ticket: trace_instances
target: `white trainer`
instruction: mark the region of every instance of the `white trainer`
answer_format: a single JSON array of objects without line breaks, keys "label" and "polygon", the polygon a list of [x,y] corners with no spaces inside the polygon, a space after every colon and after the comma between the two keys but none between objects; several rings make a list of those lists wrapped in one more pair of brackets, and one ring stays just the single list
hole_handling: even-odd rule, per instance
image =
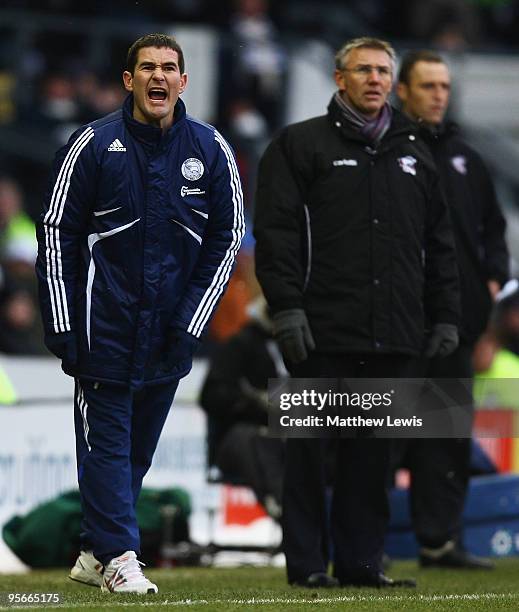
[{"label": "white trainer", "polygon": [[112,559],[109,564],[105,567],[101,586],[101,590],[105,592],[146,594],[158,592],[158,587],[145,577],[141,568],[145,565],[137,559],[137,554],[133,551],[128,551],[118,557]]},{"label": "white trainer", "polygon": [[103,577],[103,566],[101,562],[96,559],[91,551],[81,551],[81,552],[77,559],[75,564],[70,571],[69,578],[76,581],[89,585],[99,587],[101,586]]}]

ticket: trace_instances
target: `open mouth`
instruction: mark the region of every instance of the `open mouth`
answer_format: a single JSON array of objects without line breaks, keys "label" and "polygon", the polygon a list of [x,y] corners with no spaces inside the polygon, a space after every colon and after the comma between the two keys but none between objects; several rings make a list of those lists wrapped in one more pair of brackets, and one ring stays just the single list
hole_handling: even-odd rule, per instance
[{"label": "open mouth", "polygon": [[148,91],[148,95],[151,100],[162,101],[164,101],[167,97],[167,93],[164,89],[158,88],[152,88]]}]

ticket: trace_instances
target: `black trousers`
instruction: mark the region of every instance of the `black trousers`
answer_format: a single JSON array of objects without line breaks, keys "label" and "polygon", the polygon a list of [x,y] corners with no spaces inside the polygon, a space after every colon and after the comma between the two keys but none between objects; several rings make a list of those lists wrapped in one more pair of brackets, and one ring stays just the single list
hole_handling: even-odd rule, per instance
[{"label": "black trousers", "polygon": [[[421,546],[436,548],[441,546],[449,540],[461,541],[462,516],[470,475],[471,440],[467,438],[459,439],[446,439],[400,439],[394,441],[394,466],[402,465],[408,468],[411,474],[410,507],[414,530],[418,541]],[[472,345],[461,344],[449,357],[426,360],[418,360],[411,364],[410,377],[453,378],[473,379]]]},{"label": "black trousers", "polygon": [[[332,487],[333,493],[330,521],[327,513],[326,490],[329,479],[326,468],[331,440],[318,439],[288,438],[287,442],[283,500],[283,544],[286,557],[288,582],[304,579],[314,572],[325,572],[328,564],[330,534],[333,545],[334,573],[339,580],[347,581],[362,572],[380,572],[384,539],[389,513],[387,486],[390,464],[391,442],[387,439],[335,439],[335,465]],[[302,378],[335,377],[392,378],[402,376],[409,364],[409,358],[395,355],[327,355],[312,353],[308,360],[293,369],[292,376]]]}]

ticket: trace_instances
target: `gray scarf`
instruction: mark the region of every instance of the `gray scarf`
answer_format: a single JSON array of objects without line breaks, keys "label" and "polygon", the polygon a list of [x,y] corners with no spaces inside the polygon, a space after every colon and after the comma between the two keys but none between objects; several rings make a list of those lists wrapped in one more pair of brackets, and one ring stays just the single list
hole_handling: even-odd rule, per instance
[{"label": "gray scarf", "polygon": [[358,111],[347,101],[342,97],[340,92],[336,91],[334,98],[342,113],[346,121],[355,129],[368,139],[373,144],[378,145],[389,128],[392,117],[392,109],[388,102],[386,102],[376,118],[370,119]]}]

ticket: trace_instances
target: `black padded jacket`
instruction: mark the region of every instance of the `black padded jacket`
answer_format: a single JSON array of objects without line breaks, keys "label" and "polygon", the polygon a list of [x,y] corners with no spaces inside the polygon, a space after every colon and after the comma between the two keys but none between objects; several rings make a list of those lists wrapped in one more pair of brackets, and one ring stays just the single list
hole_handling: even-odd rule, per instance
[{"label": "black padded jacket", "polygon": [[492,304],[487,285],[487,280],[496,280],[502,285],[509,279],[509,256],[505,238],[506,222],[501,212],[490,173],[479,154],[464,141],[456,124],[448,122],[438,130],[432,131],[423,126],[419,132],[430,148],[440,175],[440,183],[449,205],[458,258],[462,313],[460,329],[462,340],[467,343],[474,343],[487,326]]},{"label": "black padded jacket", "polygon": [[431,155],[411,122],[395,109],[390,127],[376,149],[359,133],[346,124],[333,98],[326,115],[286,127],[270,144],[260,162],[255,213],[256,261],[257,276],[273,312],[291,308],[302,308],[306,311],[318,351],[334,353],[390,353],[418,355],[423,349],[427,325],[440,322],[459,324],[459,288],[455,249],[448,211]]}]

